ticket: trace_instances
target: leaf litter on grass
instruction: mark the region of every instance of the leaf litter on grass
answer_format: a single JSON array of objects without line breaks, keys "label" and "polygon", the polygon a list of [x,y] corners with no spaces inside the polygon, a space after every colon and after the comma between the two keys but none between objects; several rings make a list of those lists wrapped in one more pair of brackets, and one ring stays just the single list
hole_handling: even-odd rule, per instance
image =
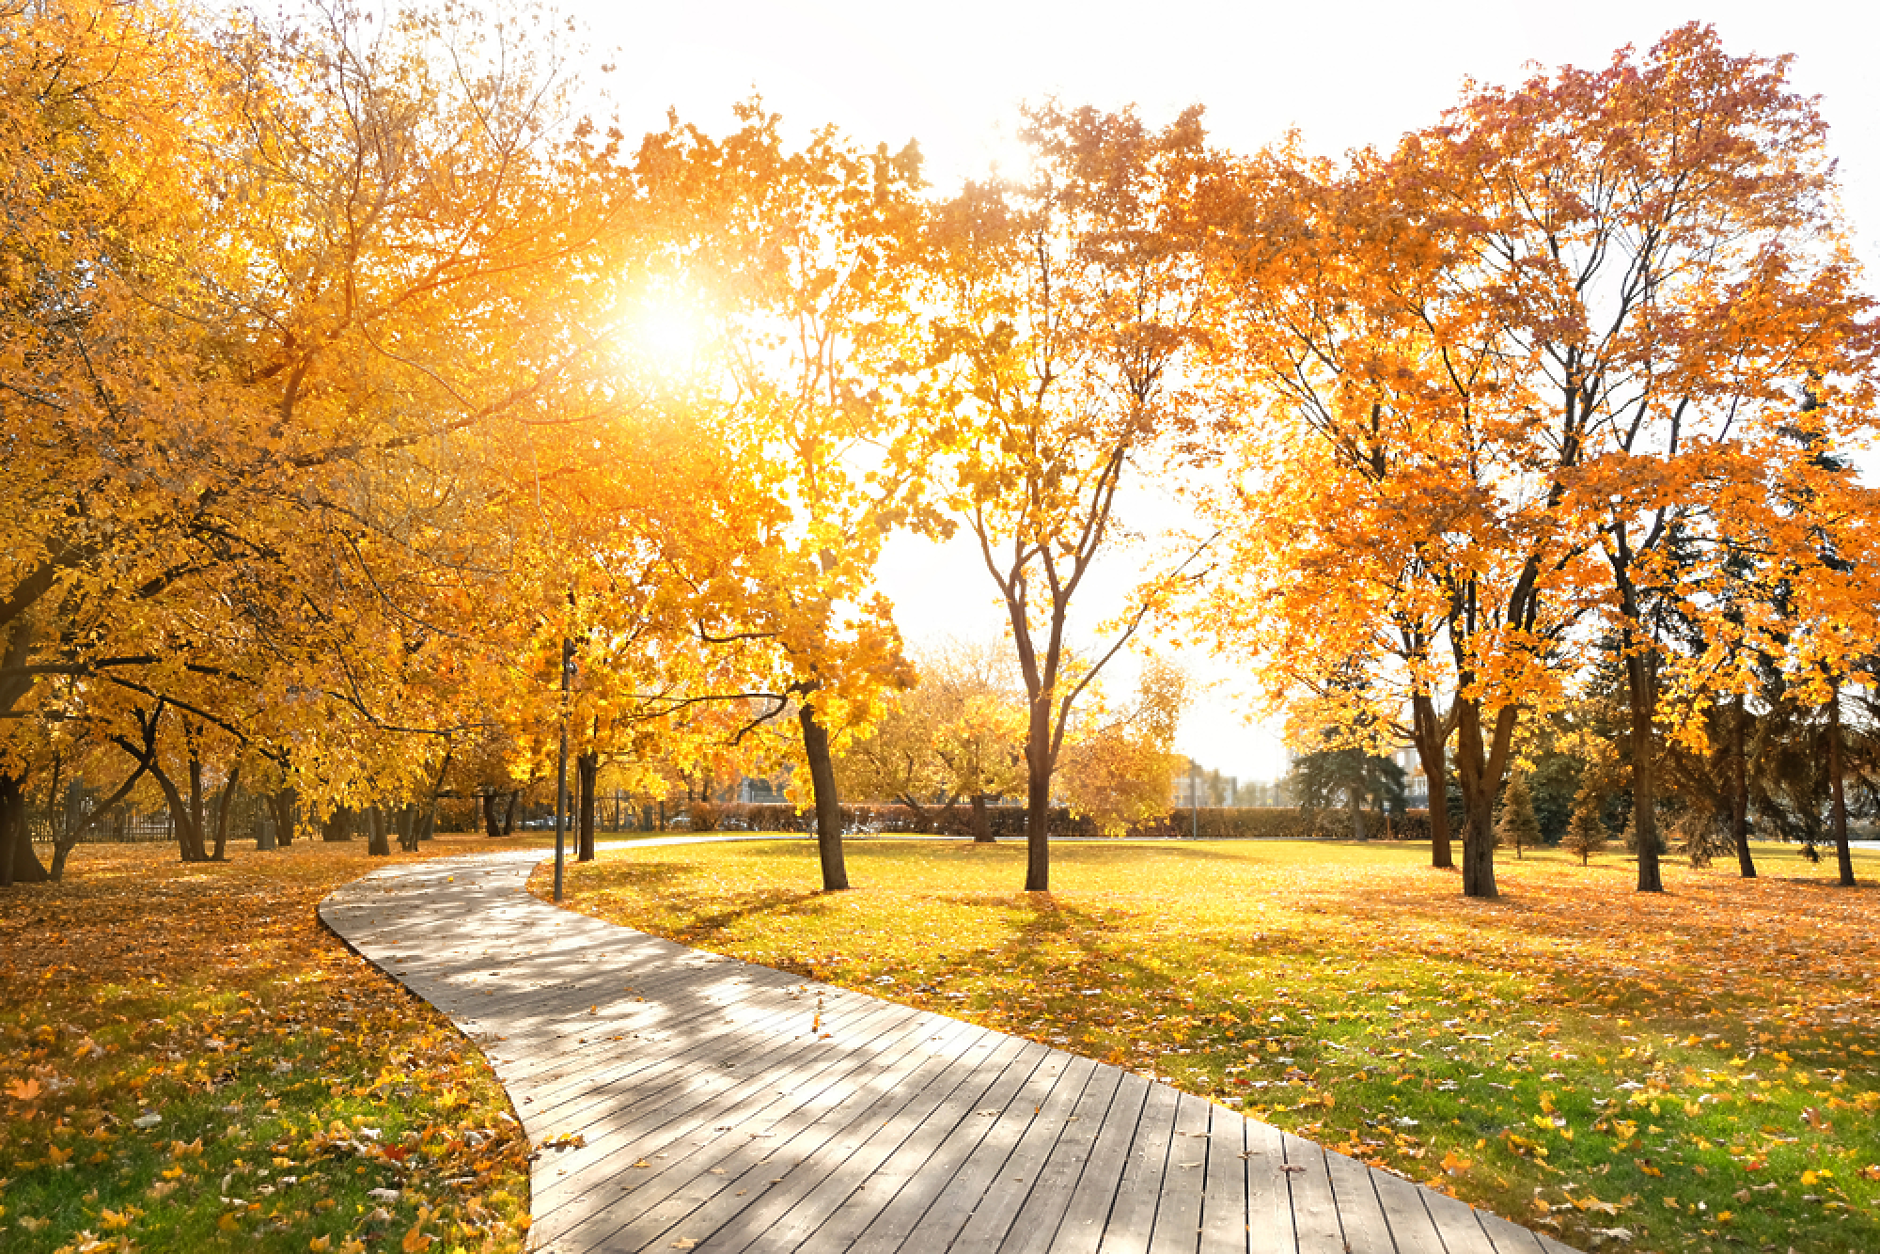
[{"label": "leaf litter on grass", "polygon": [[1799,1253],[1880,1249],[1880,1017],[1876,1017],[1871,889],[1838,890],[1789,850],[1762,848],[1763,879],[1667,866],[1667,895],[1634,894],[1630,864],[1608,857],[1587,868],[1545,851],[1498,868],[1504,895],[1495,903],[1463,900],[1455,875],[1429,869],[1427,846],[1301,842],[1063,844],[1054,848],[1054,893],[1020,894],[1023,846],[854,841],[848,850],[855,891],[816,894],[813,845],[782,842],[625,850],[571,869],[570,906],[655,934],[1006,1030],[1151,1075],[1577,1244],[1649,1251],[1792,1248]]},{"label": "leaf litter on grass", "polygon": [[[520,1250],[527,1227],[527,1145],[486,1062],[442,1016],[354,956],[316,921],[315,906],[333,888],[386,863],[355,846],[314,843],[216,864],[181,865],[172,849],[149,846],[86,847],[68,868],[66,883],[14,888],[0,900],[0,1247],[53,1251],[276,1250],[358,1254],[367,1249]],[[439,840],[431,852],[485,851],[487,842]]]}]

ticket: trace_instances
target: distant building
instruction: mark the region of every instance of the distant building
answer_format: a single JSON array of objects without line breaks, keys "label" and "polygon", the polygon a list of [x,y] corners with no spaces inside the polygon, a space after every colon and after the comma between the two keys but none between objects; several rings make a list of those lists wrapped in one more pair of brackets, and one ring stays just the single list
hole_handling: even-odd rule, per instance
[{"label": "distant building", "polygon": [[1399,746],[1391,751],[1390,757],[1405,772],[1405,802],[1407,806],[1419,808],[1427,807],[1429,800],[1428,782],[1422,768],[1420,757],[1414,746]]}]

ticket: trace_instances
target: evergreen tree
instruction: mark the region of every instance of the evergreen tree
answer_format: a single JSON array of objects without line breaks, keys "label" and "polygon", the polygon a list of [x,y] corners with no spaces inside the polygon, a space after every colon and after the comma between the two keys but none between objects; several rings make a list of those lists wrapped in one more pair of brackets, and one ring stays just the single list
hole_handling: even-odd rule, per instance
[{"label": "evergreen tree", "polygon": [[1600,816],[1604,798],[1592,788],[1582,787],[1577,795],[1567,831],[1562,841],[1563,848],[1582,857],[1583,866],[1588,864],[1593,853],[1601,851],[1607,843],[1607,833]]},{"label": "evergreen tree", "polygon": [[1513,773],[1506,786],[1497,827],[1498,843],[1511,846],[1515,849],[1518,858],[1522,857],[1524,848],[1541,842],[1541,832],[1534,808],[1526,770]]}]

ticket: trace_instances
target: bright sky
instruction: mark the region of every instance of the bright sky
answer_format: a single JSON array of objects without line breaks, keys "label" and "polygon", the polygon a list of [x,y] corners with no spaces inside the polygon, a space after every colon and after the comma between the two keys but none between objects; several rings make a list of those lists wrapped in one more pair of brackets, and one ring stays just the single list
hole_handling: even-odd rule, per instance
[{"label": "bright sky", "polygon": [[[1501,0],[1204,3],[1164,0],[1157,4],[1051,0],[960,0],[944,5],[851,0],[694,0],[684,4],[612,4],[563,0],[591,26],[597,50],[619,48],[610,85],[630,133],[662,128],[668,107],[713,131],[729,128],[731,103],[757,91],[792,127],[831,125],[868,144],[919,141],[933,182],[945,188],[998,155],[1019,101],[1055,95],[1065,104],[1116,108],[1133,102],[1153,125],[1198,102],[1214,139],[1248,152],[1297,126],[1310,150],[1332,154],[1365,144],[1389,145],[1403,131],[1434,122],[1467,80],[1503,84],[1524,78],[1526,65],[1601,67],[1626,43],[1645,51],[1664,31],[1692,19],[1713,23],[1732,53],[1793,54],[1792,82],[1821,99],[1843,175],[1844,203],[1870,274],[1880,275],[1880,76],[1872,70],[1880,8],[1825,0],[1716,0],[1700,5],[1649,0],[1582,0],[1570,5],[1517,5]],[[970,553],[909,543],[897,547],[883,576],[909,640],[998,634],[1001,620],[991,582]],[[1232,693],[1224,688],[1199,704],[1185,721],[1179,747],[1207,765],[1251,780],[1276,778],[1285,760],[1273,734],[1246,726]],[[1134,572],[1127,557],[1101,593],[1119,592]],[[1079,620],[1092,626],[1115,607],[1098,601]],[[1226,678],[1231,666],[1198,666],[1208,678]]]}]

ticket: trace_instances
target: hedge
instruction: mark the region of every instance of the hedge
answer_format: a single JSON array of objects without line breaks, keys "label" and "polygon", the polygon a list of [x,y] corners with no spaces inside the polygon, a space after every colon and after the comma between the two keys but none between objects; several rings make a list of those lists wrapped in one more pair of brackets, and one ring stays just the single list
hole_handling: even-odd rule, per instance
[{"label": "hedge", "polygon": [[[1348,815],[1343,811],[1269,807],[1232,808],[1204,807],[1197,814],[1185,808],[1131,827],[1126,835],[1135,838],[1172,838],[1196,835],[1204,839],[1298,838],[1341,838],[1349,835]],[[971,836],[972,812],[969,804],[927,807],[922,813],[902,804],[841,806],[845,834],[889,833]],[[690,824],[694,830],[808,832],[814,829],[813,812],[798,812],[789,804],[727,804],[710,807],[693,806]],[[1368,811],[1365,816],[1367,834],[1375,838],[1428,841],[1430,833],[1427,811],[1415,810],[1388,820]],[[1025,835],[1026,810],[1022,806],[998,805],[986,808],[989,833],[996,839],[1019,839]],[[1050,831],[1053,836],[1099,836],[1093,822],[1061,806],[1052,808]]]}]

